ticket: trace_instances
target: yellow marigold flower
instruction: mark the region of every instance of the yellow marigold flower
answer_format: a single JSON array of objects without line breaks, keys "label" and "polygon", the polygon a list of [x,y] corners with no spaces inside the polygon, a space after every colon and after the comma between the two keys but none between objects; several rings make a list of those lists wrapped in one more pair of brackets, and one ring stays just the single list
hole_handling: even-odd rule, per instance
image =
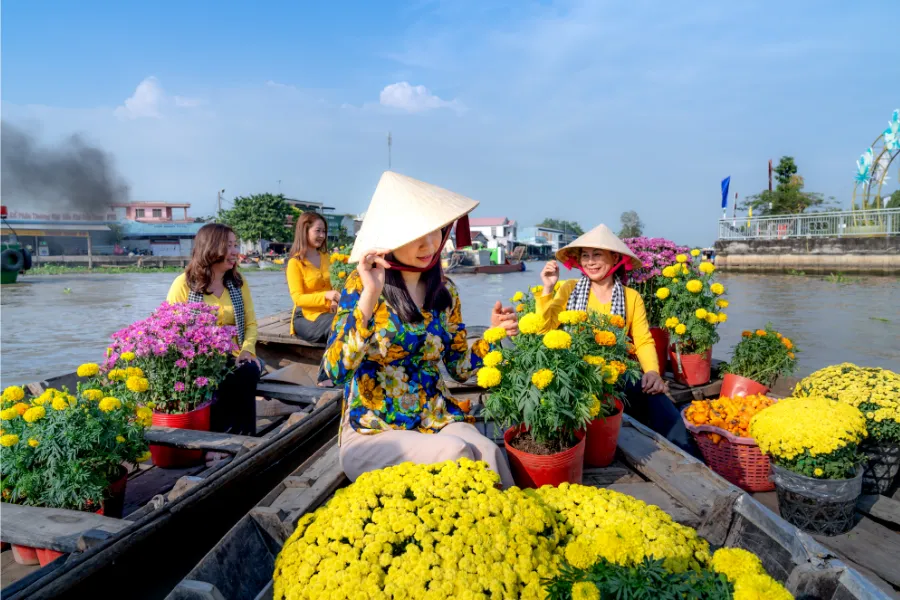
[{"label": "yellow marigold flower", "polygon": [[676,255],[676,262],[679,263],[684,263],[688,260],[687,255],[683,254],[680,254]]},{"label": "yellow marigold flower", "polygon": [[663,300],[667,299],[671,293],[669,289],[665,287],[661,287],[657,289],[656,294],[657,299]]},{"label": "yellow marigold flower", "polygon": [[680,280],[676,277],[675,277],[671,280],[673,284],[675,284],[679,283]]},{"label": "yellow marigold flower", "polygon": [[614,384],[617,382],[619,375],[618,370],[611,366],[612,365],[608,365],[602,368],[602,372],[604,380],[607,384]]},{"label": "yellow marigold flower", "polygon": [[823,469],[819,468],[815,468],[814,471],[814,475],[817,477],[821,477],[824,473]]},{"label": "yellow marigold flower", "polygon": [[24,389],[19,386],[10,386],[5,388],[2,394],[2,401],[9,403],[13,403],[18,402],[24,399],[25,395]]},{"label": "yellow marigold flower", "polygon": [[700,293],[703,288],[703,283],[699,280],[691,280],[686,283],[686,288],[689,292],[696,293]]},{"label": "yellow marigold flower", "polygon": [[727,308],[729,305],[729,301],[728,301],[724,299],[717,299],[716,302],[716,306],[719,308]]},{"label": "yellow marigold flower", "polygon": [[674,278],[676,275],[676,270],[674,266],[670,265],[663,268],[662,275],[667,278]]},{"label": "yellow marigold flower", "polygon": [[558,319],[561,324],[572,325],[584,322],[587,320],[587,314],[585,311],[571,310],[572,311],[566,310],[559,313]]},{"label": "yellow marigold flower", "polygon": [[52,408],[58,411],[66,410],[69,406],[69,402],[65,398],[60,396],[53,399],[51,404]]},{"label": "yellow marigold flower", "polygon": [[127,440],[126,439],[125,437],[121,435],[117,435],[116,438],[115,438],[118,443],[123,443]]},{"label": "yellow marigold flower", "polygon": [[620,375],[624,374],[628,367],[623,362],[619,361],[611,361],[609,364],[610,367],[615,369]]},{"label": "yellow marigold flower", "polygon": [[15,434],[6,434],[1,436],[0,437],[0,446],[7,447],[11,447],[15,445],[19,442],[19,436]]},{"label": "yellow marigold flower", "polygon": [[483,362],[484,366],[489,367],[496,367],[502,362],[503,358],[502,352],[494,350],[496,351],[491,351],[484,357]]},{"label": "yellow marigold flower", "polygon": [[761,337],[765,337],[767,334],[767,332],[765,330],[759,329],[755,332],[757,336]]},{"label": "yellow marigold flower", "polygon": [[690,252],[690,253],[692,257],[696,257],[700,255],[700,250],[698,249],[692,249]]},{"label": "yellow marigold flower", "polygon": [[28,443],[29,446],[33,448],[38,446],[39,445],[39,441],[35,438],[29,438]]},{"label": "yellow marigold flower", "polygon": [[86,363],[81,365],[77,369],[77,375],[80,377],[91,377],[97,375],[99,372],[99,366],[95,363]]},{"label": "yellow marigold flower", "polygon": [[622,316],[618,315],[611,315],[609,318],[609,323],[615,327],[622,329],[625,327],[625,320]]},{"label": "yellow marigold flower", "polygon": [[591,365],[596,366],[603,366],[606,364],[606,360],[602,356],[589,355],[585,355],[583,358],[584,361]]},{"label": "yellow marigold flower", "polygon": [[134,352],[127,351],[129,352],[123,352],[120,357],[123,361],[129,362],[135,359],[136,356]]},{"label": "yellow marigold flower", "polygon": [[679,335],[684,335],[686,332],[687,327],[683,324],[678,324],[675,328],[675,333]]},{"label": "yellow marigold flower", "polygon": [[516,312],[524,312],[526,308],[524,304],[520,304],[516,306]]},{"label": "yellow marigold flower", "polygon": [[125,374],[126,378],[131,377],[145,377],[144,373],[142,369],[138,367],[127,367],[125,370]]},{"label": "yellow marigold flower", "polygon": [[12,408],[15,409],[18,415],[21,416],[29,409],[29,404],[22,402],[20,402],[15,404]]},{"label": "yellow marigold flower", "polygon": [[521,302],[524,298],[524,293],[520,291],[516,291],[512,298],[511,299],[512,302],[517,302],[515,303]]},{"label": "yellow marigold flower", "polygon": [[100,400],[103,396],[103,392],[98,389],[87,389],[82,391],[81,396],[90,401],[96,401]]},{"label": "yellow marigold flower", "polygon": [[718,321],[719,323],[723,323],[727,321],[727,317],[728,318],[726,313],[719,313],[718,316]]},{"label": "yellow marigold flower", "polygon": [[46,410],[42,405],[37,405],[29,409],[24,413],[23,418],[27,423],[33,423],[45,417],[46,415]]},{"label": "yellow marigold flower", "polygon": [[543,289],[543,287],[539,285],[540,286],[535,286],[530,289],[530,291],[534,294],[538,294],[542,293]]},{"label": "yellow marigold flower", "polygon": [[725,290],[724,286],[720,283],[713,283],[710,287],[711,292],[716,295],[722,295],[725,291]]},{"label": "yellow marigold flower", "polygon": [[136,460],[137,463],[141,463],[151,459],[152,455],[149,450],[137,457]]},{"label": "yellow marigold flower", "polygon": [[128,390],[133,392],[140,393],[147,391],[149,388],[149,382],[147,378],[133,376],[126,379],[126,386]]},{"label": "yellow marigold flower", "polygon": [[501,382],[502,376],[499,370],[493,367],[482,367],[477,374],[477,379],[478,385],[484,388],[489,388],[497,386]]},{"label": "yellow marigold flower", "polygon": [[716,551],[713,555],[710,565],[713,571],[722,574],[732,583],[739,578],[747,575],[758,574],[766,574],[761,561],[756,555],[746,550],[738,548],[723,548]]},{"label": "yellow marigold flower", "polygon": [[152,424],[153,413],[151,409],[145,406],[141,406],[136,409],[136,421],[140,424],[145,427],[150,427]]},{"label": "yellow marigold flower", "polygon": [[704,319],[706,318],[707,312],[704,308],[700,308],[695,311],[695,316],[699,319]]},{"label": "yellow marigold flower", "polygon": [[676,317],[668,317],[670,318],[666,319],[665,324],[668,329],[674,329],[679,323],[679,319]]},{"label": "yellow marigold flower", "polygon": [[600,592],[595,584],[590,582],[578,582],[573,585],[571,593],[572,600],[600,600],[601,598]]},{"label": "yellow marigold flower", "polygon": [[596,395],[592,395],[592,403],[589,410],[589,417],[594,418],[598,416],[600,412],[602,407],[600,399]]},{"label": "yellow marigold flower", "polygon": [[557,350],[570,348],[572,339],[570,334],[561,330],[553,330],[543,335],[543,344],[548,348]]},{"label": "yellow marigold flower", "polygon": [[543,390],[553,381],[554,377],[553,371],[546,369],[540,369],[532,375],[531,381],[538,389]]},{"label": "yellow marigold flower", "polygon": [[699,266],[700,271],[705,274],[710,274],[714,272],[716,268],[712,262],[702,262]]},{"label": "yellow marigold flower", "polygon": [[793,600],[793,595],[789,592],[779,583],[767,574],[752,574],[739,578],[734,584],[734,591],[733,600]]},{"label": "yellow marigold flower", "polygon": [[519,321],[519,331],[523,334],[536,334],[539,330],[541,325],[540,318],[534,313],[528,313],[523,315]]},{"label": "yellow marigold flower", "polygon": [[483,336],[484,340],[491,344],[494,344],[499,342],[507,336],[506,331],[503,327],[495,327],[486,330]]},{"label": "yellow marigold flower", "polygon": [[119,380],[123,380],[127,378],[127,374],[125,370],[121,369],[111,369],[107,374],[108,379],[114,381]]},{"label": "yellow marigold flower", "polygon": [[346,277],[346,272],[344,271],[340,271],[338,274],[338,278],[341,279],[345,279]]},{"label": "yellow marigold flower", "polygon": [[687,264],[682,264],[681,267],[681,273],[684,275],[686,275],[690,273],[690,270]]},{"label": "yellow marigold flower", "polygon": [[0,412],[0,419],[7,421],[10,421],[14,419],[19,416],[18,412],[14,407],[10,407],[1,411]]},{"label": "yellow marigold flower", "polygon": [[596,343],[601,346],[612,346],[616,344],[616,337],[614,333],[609,331],[599,330],[595,330],[594,334],[594,338]]},{"label": "yellow marigold flower", "polygon": [[122,405],[120,400],[114,397],[105,397],[100,401],[99,405],[99,409],[104,412],[110,412],[119,409]]}]

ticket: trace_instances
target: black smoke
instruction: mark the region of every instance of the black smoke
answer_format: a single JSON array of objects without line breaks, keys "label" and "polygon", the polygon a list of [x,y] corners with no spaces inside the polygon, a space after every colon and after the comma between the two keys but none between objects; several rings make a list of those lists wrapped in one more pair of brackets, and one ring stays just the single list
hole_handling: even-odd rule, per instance
[{"label": "black smoke", "polygon": [[32,134],[6,122],[0,122],[0,154],[3,203],[19,210],[60,210],[102,214],[107,212],[111,205],[129,201],[129,187],[115,170],[113,157],[103,150],[88,143],[79,135],[73,135],[55,146],[42,146]]}]

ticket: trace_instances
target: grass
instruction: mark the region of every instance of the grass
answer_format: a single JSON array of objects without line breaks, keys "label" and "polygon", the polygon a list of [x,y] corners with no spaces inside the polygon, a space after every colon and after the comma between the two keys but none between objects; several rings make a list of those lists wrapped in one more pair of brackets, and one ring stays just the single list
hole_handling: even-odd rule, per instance
[{"label": "grass", "polygon": [[31,269],[24,274],[29,275],[63,275],[85,273],[101,273],[105,274],[128,273],[157,273],[161,272],[178,273],[184,271],[183,267],[174,266],[154,267],[139,267],[135,266],[113,267],[112,268],[100,266],[91,269],[85,266],[47,265],[39,265]]},{"label": "grass", "polygon": [[878,317],[870,317],[870,320],[882,322],[886,323],[890,323],[892,321],[889,319]]},{"label": "grass", "polygon": [[795,276],[806,276],[806,274],[803,270],[788,269],[786,272],[788,275]]},{"label": "grass", "polygon": [[836,284],[848,283],[853,279],[840,272],[836,273],[832,273],[825,277],[825,281],[829,283]]}]

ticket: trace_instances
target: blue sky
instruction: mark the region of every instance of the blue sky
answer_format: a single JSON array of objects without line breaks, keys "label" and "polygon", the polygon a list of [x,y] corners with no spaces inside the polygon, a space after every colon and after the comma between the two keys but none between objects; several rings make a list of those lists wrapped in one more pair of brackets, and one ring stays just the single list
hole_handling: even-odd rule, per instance
[{"label": "blue sky", "polygon": [[900,49],[895,38],[896,2],[876,0],[864,5],[839,1],[721,2],[706,1],[558,2],[427,1],[411,2],[176,2],[130,3],[8,0],[2,7],[2,119],[35,131],[48,144],[77,131],[112,153],[136,200],[189,201],[195,215],[211,214],[219,188],[229,197],[279,189],[291,197],[325,202],[347,213],[364,211],[380,173],[387,166],[386,133],[392,131],[394,169],[481,200],[476,216],[507,216],[529,226],[547,216],[578,220],[585,228],[604,222],[617,228],[620,212],[636,209],[646,224],[646,232],[691,244],[709,244],[715,239],[720,180],[728,174],[742,198],[766,187],[766,160],[793,154],[810,191],[821,191],[848,206],[857,157],[886,126],[892,110],[900,106]]}]

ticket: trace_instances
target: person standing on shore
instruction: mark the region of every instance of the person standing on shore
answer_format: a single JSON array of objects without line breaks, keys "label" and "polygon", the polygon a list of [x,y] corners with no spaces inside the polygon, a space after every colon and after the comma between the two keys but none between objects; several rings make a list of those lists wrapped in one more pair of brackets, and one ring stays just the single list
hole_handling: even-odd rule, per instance
[{"label": "person standing on shore", "polygon": [[324,343],[328,336],[340,293],[333,290],[330,281],[330,261],[326,248],[328,230],[326,221],[320,214],[310,211],[302,213],[297,221],[294,238],[286,271],[288,286],[294,306],[292,316],[290,333],[301,339],[314,344]]},{"label": "person standing on shore", "polygon": [[615,315],[624,320],[627,333],[631,337],[643,374],[640,382],[626,386],[625,413],[664,436],[671,442],[692,455],[699,457],[699,452],[684,425],[678,410],[666,394],[668,386],[661,376],[654,341],[650,332],[643,300],[637,291],[624,285],[628,271],[641,266],[639,259],[607,226],[601,224],[559,251],[555,257],[569,269],[578,268],[582,273],[581,279],[564,281],[557,287],[560,276],[559,264],[554,260],[546,263],[541,273],[543,291],[536,298],[536,313],[542,322],[542,333],[559,327],[558,314],[565,310],[587,310],[609,315]]},{"label": "person standing on shore", "polygon": [[235,326],[237,330],[236,341],[239,347],[228,367],[233,368],[218,388],[215,403],[211,406],[210,425],[212,431],[233,433],[243,435],[256,435],[256,389],[263,365],[256,356],[257,321],[249,286],[238,270],[238,243],[234,230],[223,224],[209,223],[200,228],[195,238],[190,261],[184,272],[173,281],[167,296],[168,303],[205,303],[218,308],[218,325],[223,326]]}]

